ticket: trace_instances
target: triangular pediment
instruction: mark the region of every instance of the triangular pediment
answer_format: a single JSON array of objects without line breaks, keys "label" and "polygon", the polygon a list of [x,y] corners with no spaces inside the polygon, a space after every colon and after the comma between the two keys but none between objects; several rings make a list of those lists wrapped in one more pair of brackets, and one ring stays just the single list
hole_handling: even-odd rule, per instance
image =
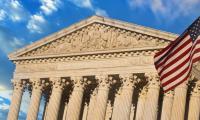
[{"label": "triangular pediment", "polygon": [[164,47],[177,37],[177,35],[144,27],[124,22],[102,17],[96,16],[92,16],[94,17],[89,18],[71,26],[65,29],[51,35],[28,46],[9,55],[10,60],[24,59],[27,58],[55,56],[64,55],[78,54],[87,53],[94,53],[108,51],[114,51],[112,50],[119,51],[127,50],[148,49],[158,49]]}]

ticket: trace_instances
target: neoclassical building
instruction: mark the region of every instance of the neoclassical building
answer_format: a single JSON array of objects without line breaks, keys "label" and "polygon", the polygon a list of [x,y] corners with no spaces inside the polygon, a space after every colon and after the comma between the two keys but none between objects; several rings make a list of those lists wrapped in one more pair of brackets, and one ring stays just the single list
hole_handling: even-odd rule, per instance
[{"label": "neoclassical building", "polygon": [[14,73],[12,82],[14,87],[10,109],[8,116],[8,120],[17,120],[24,90],[30,91],[31,99],[27,115],[27,120],[36,120],[42,96],[45,96],[45,107],[43,113],[43,120],[185,120],[199,120],[200,106],[200,65],[196,64],[193,68],[192,74],[189,81],[184,83],[173,90],[164,94],[160,87],[159,78],[154,67],[153,57],[155,53],[175,39],[178,35],[158,30],[108,18],[97,16],[93,16],[89,18],[51,35],[44,38],[30,45],[10,54],[9,58],[16,66]]}]

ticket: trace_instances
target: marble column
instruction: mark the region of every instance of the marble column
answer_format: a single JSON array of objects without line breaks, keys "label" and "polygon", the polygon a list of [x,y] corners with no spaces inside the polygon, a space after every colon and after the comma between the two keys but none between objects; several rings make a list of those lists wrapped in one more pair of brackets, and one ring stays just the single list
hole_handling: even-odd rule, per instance
[{"label": "marble column", "polygon": [[72,80],[74,85],[72,93],[69,100],[67,113],[66,120],[79,120],[81,107],[82,103],[82,101],[84,90],[84,81],[82,77],[76,76],[78,77],[71,77],[71,81]]},{"label": "marble column", "polygon": [[112,120],[129,120],[130,118],[131,108],[132,102],[132,98],[134,90],[135,84],[137,81],[137,76],[133,76],[133,74],[120,74],[120,76],[119,76],[122,82],[122,89],[120,97],[120,99],[118,99],[118,103],[117,106],[114,107],[113,113]]},{"label": "marble column", "polygon": [[144,120],[141,118],[143,118],[145,106],[146,96],[147,92],[147,88],[145,87],[144,87],[139,94],[138,103],[137,101],[136,115],[136,120]]},{"label": "marble column", "polygon": [[187,88],[188,90],[187,82],[183,82],[183,83],[176,87],[174,93],[174,98],[173,102],[172,111],[171,120],[184,120],[185,108],[186,102]]},{"label": "marble column", "polygon": [[194,87],[190,97],[189,106],[188,120],[199,120],[200,116],[200,81],[197,81],[195,86]]},{"label": "marble column", "polygon": [[118,90],[117,92],[116,90],[115,96],[113,108],[112,120],[115,119],[116,119],[117,116],[113,114],[117,113],[118,109],[122,109],[120,108],[119,108],[121,100],[122,87],[121,86]]},{"label": "marble column", "polygon": [[23,93],[26,82],[27,81],[19,80],[14,80],[13,82],[13,86],[14,88],[12,97],[11,104],[10,106],[8,115],[7,120],[18,120],[18,118],[21,102]]},{"label": "marble column", "polygon": [[27,118],[27,120],[35,120],[37,119],[40,103],[40,102],[42,94],[42,90],[45,84],[45,80],[37,79],[33,79],[35,80],[31,80],[32,84],[32,93],[31,98],[30,105],[28,109]]},{"label": "marble column", "polygon": [[174,96],[174,91],[170,90],[172,91],[168,91],[167,93],[164,93],[163,101],[162,106],[161,120],[170,120],[171,118],[170,119],[171,115],[173,102]]},{"label": "marble column", "polygon": [[84,103],[84,107],[82,120],[87,120],[88,110],[88,104],[86,103]]},{"label": "marble column", "polygon": [[65,105],[63,116],[63,120],[67,119],[67,115],[68,103],[66,101],[64,105]]},{"label": "marble column", "polygon": [[48,120],[57,120],[58,118],[59,110],[62,96],[63,90],[64,87],[66,83],[64,82],[66,82],[65,79],[57,78],[50,78],[50,79],[53,83],[52,93],[51,94],[48,105],[47,114],[45,119]]},{"label": "marble column", "polygon": [[106,110],[108,98],[109,91],[111,78],[110,80],[107,75],[98,75],[100,76],[96,76],[96,78],[98,82],[98,91],[96,100],[95,107],[96,109],[94,111],[94,120],[104,120],[106,115]]},{"label": "marble column", "polygon": [[89,108],[88,113],[87,120],[94,120],[94,114],[93,116],[94,113],[96,100],[97,94],[97,88],[95,88],[91,95],[90,102],[89,101],[89,106],[88,110]]},{"label": "marble column", "polygon": [[145,73],[145,77],[147,78],[148,82],[148,89],[147,96],[145,104],[144,116],[144,120],[155,120],[157,119],[158,109],[158,104],[159,94],[160,88],[158,75],[155,73]]}]

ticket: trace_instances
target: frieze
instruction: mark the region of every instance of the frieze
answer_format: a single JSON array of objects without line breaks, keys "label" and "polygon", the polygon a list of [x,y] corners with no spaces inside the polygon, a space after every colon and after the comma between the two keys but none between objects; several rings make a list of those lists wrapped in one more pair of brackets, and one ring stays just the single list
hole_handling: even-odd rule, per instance
[{"label": "frieze", "polygon": [[[151,52],[149,55],[144,55],[136,53],[135,54],[129,53],[122,53],[124,54],[109,55],[111,54],[105,55],[100,55],[97,57],[91,56],[87,56],[87,57],[83,59],[83,57],[78,57],[78,59],[77,60],[76,57],[70,58],[59,58],[55,59],[55,58],[32,60],[18,61],[16,66],[15,73],[21,73],[26,72],[24,73],[39,72],[44,72],[62,70],[66,70],[69,68],[69,64],[72,67],[74,64],[70,64],[72,62],[73,63],[75,59],[78,63],[79,60],[81,64],[81,61],[94,60],[105,60],[109,59],[109,61],[115,60],[115,58],[123,59],[124,63],[126,63],[129,65],[152,65],[153,63],[153,57]],[[92,64],[92,62],[90,62],[93,68],[97,64]],[[80,64],[76,63],[75,65],[79,67],[81,67]],[[114,61],[112,65],[116,65],[117,66],[119,64],[114,64]],[[135,55],[136,54],[138,55]]]},{"label": "frieze", "polygon": [[169,44],[170,41],[155,37],[127,30],[98,23],[94,23],[90,25],[89,25],[69,34],[57,39],[31,51],[24,54],[19,57],[30,57],[39,56],[54,55],[59,54],[78,53],[96,51],[115,50],[115,49],[120,51],[120,49],[139,48],[152,47],[156,47],[158,46],[163,47]]}]

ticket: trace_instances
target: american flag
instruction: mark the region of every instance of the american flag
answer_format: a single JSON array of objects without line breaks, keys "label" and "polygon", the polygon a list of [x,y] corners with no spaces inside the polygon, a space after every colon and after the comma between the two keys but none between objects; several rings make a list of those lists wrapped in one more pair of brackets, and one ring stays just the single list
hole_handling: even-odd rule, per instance
[{"label": "american flag", "polygon": [[161,85],[163,88],[164,92],[166,92],[172,89],[189,79],[193,63],[194,63],[200,60],[200,17],[192,23],[185,31],[184,33],[166,47],[162,49],[162,50],[155,54],[154,59],[155,68],[156,68],[160,77]]}]

